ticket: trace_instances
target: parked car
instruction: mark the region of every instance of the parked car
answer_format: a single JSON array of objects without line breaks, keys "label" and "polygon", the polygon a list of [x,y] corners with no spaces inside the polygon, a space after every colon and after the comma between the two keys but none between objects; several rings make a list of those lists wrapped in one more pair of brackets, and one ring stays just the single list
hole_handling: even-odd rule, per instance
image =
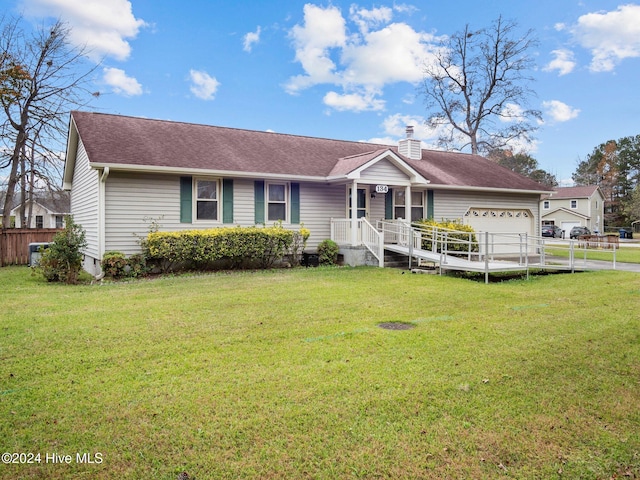
[{"label": "parked car", "polygon": [[564,238],[564,231],[559,227],[555,225],[543,225],[541,231],[543,237],[562,238]]},{"label": "parked car", "polygon": [[591,234],[590,230],[586,227],[580,226],[576,226],[571,229],[570,234],[570,236],[569,234],[570,239],[576,239],[581,236],[585,235],[589,235]]}]

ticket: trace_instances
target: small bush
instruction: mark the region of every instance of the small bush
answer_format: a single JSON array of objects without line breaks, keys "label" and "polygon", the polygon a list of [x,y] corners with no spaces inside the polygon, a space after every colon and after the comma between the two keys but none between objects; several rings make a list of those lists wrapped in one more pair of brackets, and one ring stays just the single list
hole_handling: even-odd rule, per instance
[{"label": "small bush", "polygon": [[149,271],[147,266],[145,254],[136,254],[131,256],[127,260],[128,270],[128,276],[135,278],[147,275]]},{"label": "small bush", "polygon": [[124,253],[117,251],[109,251],[104,254],[101,263],[102,270],[105,276],[115,279],[119,279],[129,277],[135,278],[146,275],[148,272],[146,264],[146,257],[142,254],[136,254],[127,258]]},{"label": "small bush", "polygon": [[102,272],[107,276],[116,279],[127,276],[127,267],[128,263],[124,253],[116,251],[109,251],[104,253],[101,263]]},{"label": "small bush", "polygon": [[60,281],[70,284],[76,284],[82,267],[82,260],[83,256],[82,251],[87,245],[85,236],[85,232],[82,227],[74,222],[72,216],[66,216],[65,221],[65,228],[54,236],[52,243],[47,249],[43,251],[37,269],[41,272],[46,279],[51,282],[56,281]]},{"label": "small bush", "polygon": [[319,265],[333,265],[337,264],[338,255],[339,247],[337,243],[329,239],[326,239],[319,243],[317,249],[318,253]]}]

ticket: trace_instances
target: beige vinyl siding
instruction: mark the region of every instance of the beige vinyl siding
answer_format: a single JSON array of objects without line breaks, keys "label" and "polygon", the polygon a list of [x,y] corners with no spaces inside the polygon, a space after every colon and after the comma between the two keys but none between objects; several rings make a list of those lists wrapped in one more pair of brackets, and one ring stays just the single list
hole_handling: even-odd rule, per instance
[{"label": "beige vinyl siding", "polygon": [[381,160],[363,171],[361,175],[361,180],[364,181],[378,183],[388,185],[407,185],[409,182],[408,177],[388,160]]},{"label": "beige vinyl siding", "polygon": [[138,239],[146,236],[153,222],[157,222],[162,231],[171,231],[195,227],[191,224],[181,224],[179,216],[180,212],[179,198],[180,194],[179,177],[166,175],[126,174],[119,172],[112,172],[107,179],[105,191],[105,251],[120,251],[128,255],[140,252]]},{"label": "beige vinyl siding", "polygon": [[[140,252],[138,239],[147,235],[152,220],[157,220],[162,231],[172,231],[230,226],[219,222],[210,222],[196,221],[192,223],[180,223],[179,212],[179,199],[180,195],[179,176],[147,174],[126,174],[119,172],[112,172],[107,179],[105,198],[105,251],[114,250],[121,251],[128,255]],[[301,183],[300,188],[300,220],[311,232],[308,249],[314,249],[320,241],[330,237],[330,217],[345,218],[345,185],[330,186],[323,184],[313,184]],[[254,180],[242,179],[234,179],[234,225],[247,226],[254,226]],[[285,228],[299,229],[298,225],[289,226],[285,224]]]},{"label": "beige vinyl siding", "polygon": [[523,195],[505,193],[481,192],[468,192],[456,190],[434,190],[434,218],[439,221],[443,219],[454,220],[462,220],[464,215],[470,207],[478,208],[527,209],[534,215],[533,222],[535,230],[532,234],[539,235],[539,226],[540,222],[539,213],[539,205],[540,199],[539,195],[531,194],[521,194]]},{"label": "beige vinyl siding", "polygon": [[83,144],[80,140],[78,145],[75,166],[73,174],[71,196],[71,210],[75,223],[81,225],[85,232],[85,236],[87,243],[87,247],[84,251],[85,255],[94,259],[99,259],[99,209],[98,202],[99,190],[98,188],[99,176],[97,171],[90,168],[87,154]]},{"label": "beige vinyl siding", "polygon": [[345,205],[346,197],[346,186],[342,185],[333,185],[300,183],[300,220],[311,233],[307,246],[307,251],[313,251],[322,240],[330,238],[331,228],[331,218],[346,218],[346,209]]},{"label": "beige vinyl siding", "polygon": [[254,194],[254,180],[250,179],[233,179],[234,213],[234,224],[245,226],[249,226],[254,225],[255,221]]}]

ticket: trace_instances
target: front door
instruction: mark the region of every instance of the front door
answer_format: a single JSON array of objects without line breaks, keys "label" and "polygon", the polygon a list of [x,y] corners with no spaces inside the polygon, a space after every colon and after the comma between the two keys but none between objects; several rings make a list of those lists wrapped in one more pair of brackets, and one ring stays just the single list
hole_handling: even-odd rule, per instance
[{"label": "front door", "polygon": [[[367,216],[367,189],[361,188],[357,188],[357,197],[356,218],[361,218]],[[348,190],[348,218],[352,218],[352,189],[351,186]]]}]

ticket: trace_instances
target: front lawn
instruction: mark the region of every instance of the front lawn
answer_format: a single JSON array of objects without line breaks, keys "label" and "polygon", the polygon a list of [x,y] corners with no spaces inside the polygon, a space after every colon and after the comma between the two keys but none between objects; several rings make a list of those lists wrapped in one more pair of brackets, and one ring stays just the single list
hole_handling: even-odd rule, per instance
[{"label": "front lawn", "polygon": [[[581,248],[575,247],[574,254],[577,261],[584,259],[591,260],[599,260],[612,262],[614,258],[614,252],[616,262],[631,263],[640,263],[640,247],[621,246],[614,251],[613,249],[591,248]],[[546,247],[546,254],[567,258],[569,258],[570,252],[568,246],[559,246],[555,245]]]},{"label": "front lawn", "polygon": [[[2,457],[19,463],[0,465],[0,478],[176,479],[182,471],[195,479],[278,478],[340,479],[347,478],[632,478],[640,476],[640,274],[613,271],[552,275],[488,285],[458,278],[411,274],[392,269],[362,268],[324,268],[179,276],[123,283],[74,286],[48,284],[22,267],[0,268],[0,298],[2,302],[0,348],[0,451],[34,455]],[[379,328],[381,322],[410,324],[407,330]]]}]

